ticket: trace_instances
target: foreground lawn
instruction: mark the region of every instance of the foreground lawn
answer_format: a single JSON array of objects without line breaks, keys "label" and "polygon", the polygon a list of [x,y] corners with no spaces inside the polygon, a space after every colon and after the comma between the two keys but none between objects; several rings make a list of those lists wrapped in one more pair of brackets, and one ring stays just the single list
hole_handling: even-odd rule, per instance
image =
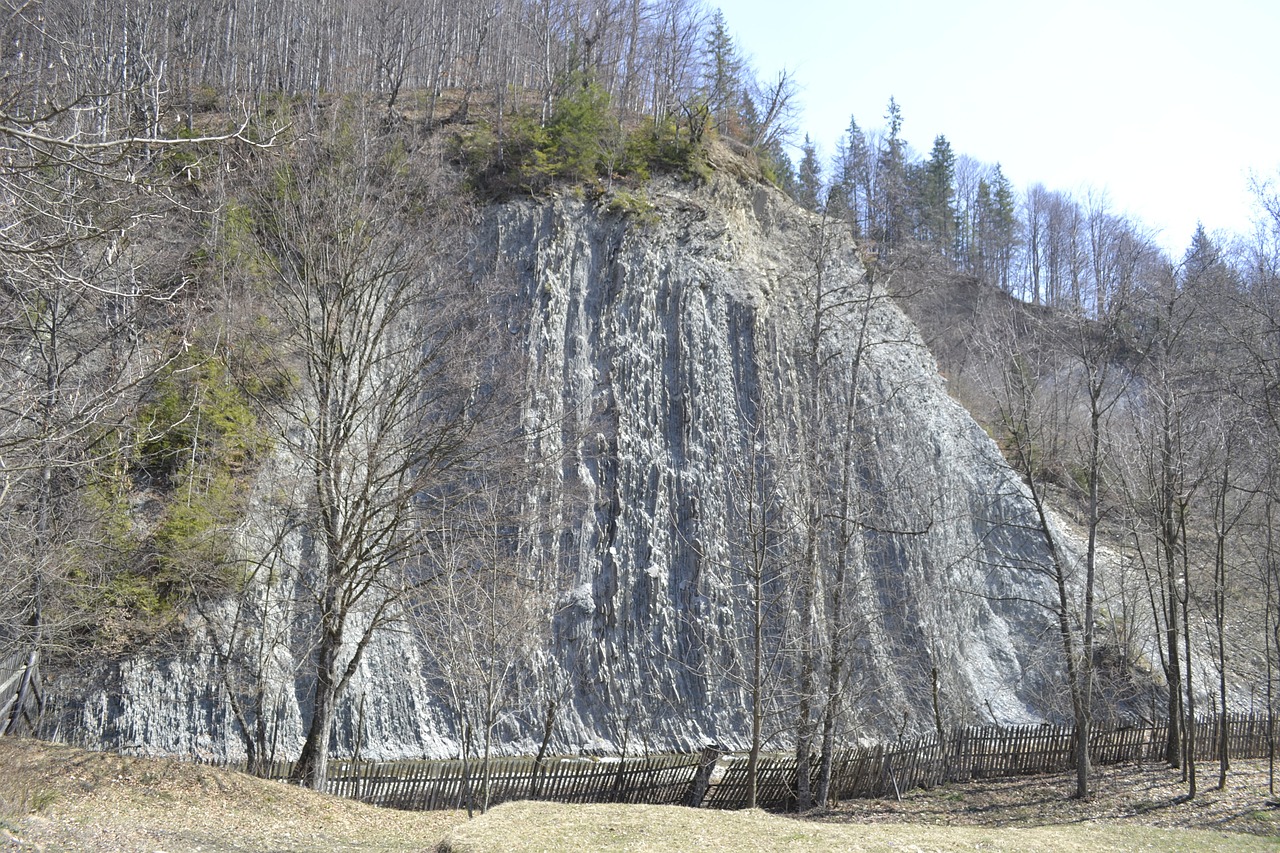
[{"label": "foreground lawn", "polygon": [[1280,809],[1270,795],[1262,762],[1234,770],[1228,791],[1203,790],[1194,802],[1183,802],[1176,771],[1150,767],[1100,768],[1098,797],[1084,803],[1066,799],[1070,781],[1064,777],[1036,777],[959,785],[907,793],[901,800],[851,801],[834,810],[801,817],[636,805],[571,806],[543,803],[510,803],[468,822],[464,812],[407,812],[381,809],[230,771],[160,759],[131,758],[22,739],[0,738],[0,849],[66,851],[434,851],[469,853],[508,851],[851,851],[1280,851]]},{"label": "foreground lawn", "polygon": [[647,852],[656,851],[861,851],[1076,851],[1094,853],[1113,851],[1275,851],[1280,849],[1280,839],[1209,830],[1167,829],[1142,825],[1082,824],[1012,828],[902,824],[855,825],[803,820],[756,811],[726,812],[654,806],[587,805],[573,806],[523,802],[500,805],[483,816],[452,828],[439,848],[450,853],[558,853],[566,850]]},{"label": "foreground lawn", "polygon": [[0,849],[66,851],[168,851],[334,851],[338,850],[405,851],[431,850],[449,826],[466,819],[465,812],[407,812],[382,809],[231,771],[161,759],[131,758],[24,739],[0,737]]}]

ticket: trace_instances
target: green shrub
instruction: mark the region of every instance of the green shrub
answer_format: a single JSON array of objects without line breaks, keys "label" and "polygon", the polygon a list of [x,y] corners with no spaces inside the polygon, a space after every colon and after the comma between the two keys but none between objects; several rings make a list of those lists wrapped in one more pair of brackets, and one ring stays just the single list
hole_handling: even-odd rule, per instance
[{"label": "green shrub", "polygon": [[[247,495],[250,468],[272,446],[265,429],[260,425],[249,390],[278,389],[279,378],[259,379],[257,371],[236,378],[228,364],[227,345],[215,356],[194,345],[160,376],[139,416],[140,439],[135,464],[167,497],[153,522],[149,537],[137,546],[134,561],[111,580],[104,596],[109,605],[155,617],[181,603],[193,592],[221,592],[235,583],[231,555],[233,526],[241,516]],[[269,353],[253,353],[251,346],[243,361],[259,358],[258,365],[270,364]]]},{"label": "green shrub", "polygon": [[150,617],[158,616],[171,609],[171,603],[165,601],[150,572],[135,570],[127,570],[112,576],[102,593],[102,600],[106,606],[134,614]]},{"label": "green shrub", "polygon": [[143,435],[139,462],[148,473],[172,479],[175,474],[194,460],[197,465],[210,464],[233,471],[241,470],[252,458],[270,446],[259,425],[250,400],[231,374],[223,357],[208,355],[198,347],[193,347],[162,374],[153,392],[152,401],[141,409],[139,419]]},{"label": "green shrub", "polygon": [[656,224],[657,217],[653,204],[643,192],[638,190],[634,192],[623,189],[612,194],[607,204],[607,208],[609,212],[633,218],[643,224],[648,225]]},{"label": "green shrub", "polygon": [[703,148],[690,129],[671,118],[659,123],[647,118],[631,131],[624,134],[607,93],[592,80],[575,77],[569,82],[544,127],[533,112],[526,111],[506,118],[500,134],[490,123],[479,122],[458,135],[454,141],[454,160],[468,173],[474,190],[498,199],[515,192],[538,195],[557,183],[582,184],[618,178],[641,182],[656,172],[679,174],[689,179],[703,179],[710,173]]},{"label": "green shrub", "polygon": [[681,125],[671,116],[659,123],[648,118],[627,136],[625,154],[619,170],[621,174],[643,180],[647,179],[651,172],[673,174],[692,180],[706,180],[711,172],[706,159],[704,146],[695,140],[692,130],[686,125]]},{"label": "green shrub", "polygon": [[156,526],[151,541],[153,556],[151,582],[161,602],[180,601],[189,590],[222,591],[232,585],[234,572],[229,555],[232,544],[231,528],[241,514],[248,485],[225,470],[193,470],[184,471],[183,483]]},{"label": "green shrub", "polygon": [[584,81],[580,85],[575,82],[558,102],[546,130],[548,148],[547,152],[555,177],[572,182],[582,182],[601,176],[608,163],[609,155],[617,148],[619,135],[616,121],[611,114],[609,95],[593,81]]}]

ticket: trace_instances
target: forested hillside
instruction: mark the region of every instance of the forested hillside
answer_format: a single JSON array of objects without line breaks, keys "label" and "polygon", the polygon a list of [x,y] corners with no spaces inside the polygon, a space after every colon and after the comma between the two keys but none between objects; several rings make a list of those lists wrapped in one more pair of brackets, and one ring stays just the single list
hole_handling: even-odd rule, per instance
[{"label": "forested hillside", "polygon": [[[0,121],[0,657],[17,685],[0,727],[16,728],[42,669],[55,724],[115,747],[245,756],[253,765],[292,751],[301,781],[319,785],[331,750],[489,754],[498,749],[694,747],[703,738],[829,760],[838,739],[981,722],[1183,716],[1223,709],[1270,709],[1280,629],[1280,559],[1273,541],[1280,421],[1280,204],[1272,187],[1257,186],[1264,222],[1248,239],[1196,233],[1183,257],[1166,258],[1138,221],[1042,186],[1016,189],[999,170],[954,152],[943,134],[924,158],[902,142],[903,108],[891,99],[881,131],[853,122],[828,164],[797,125],[795,78],[751,68],[724,17],[695,0],[494,3],[152,0],[124,5],[4,0]],[[942,395],[933,362],[893,301],[908,308],[950,384],[996,445]],[[1171,726],[1168,760],[1180,762],[1179,728]]]}]

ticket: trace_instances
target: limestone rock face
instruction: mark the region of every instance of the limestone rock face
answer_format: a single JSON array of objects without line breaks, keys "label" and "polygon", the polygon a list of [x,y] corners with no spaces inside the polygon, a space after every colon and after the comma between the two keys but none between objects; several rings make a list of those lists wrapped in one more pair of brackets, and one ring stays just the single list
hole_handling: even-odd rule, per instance
[{"label": "limestone rock face", "polygon": [[[905,316],[864,268],[846,234],[766,187],[719,173],[703,187],[658,181],[647,190],[652,209],[629,213],[570,197],[508,203],[488,210],[475,235],[476,273],[516,282],[522,318],[508,330],[523,347],[530,391],[523,417],[544,469],[528,499],[539,509],[539,587],[549,603],[546,631],[528,653],[543,687],[557,685],[553,749],[691,749],[712,741],[740,747],[748,737],[755,598],[760,598],[763,684],[770,732],[792,726],[806,635],[813,637],[815,716],[822,705],[833,653],[839,661],[842,731],[849,738],[932,728],[935,702],[946,723],[1039,721],[1054,713],[1059,655],[1048,611],[1047,554],[1023,488],[985,432],[947,394],[932,357]],[[208,645],[198,634],[175,656],[121,661],[64,709],[64,736],[127,749],[220,757],[240,754],[233,716]],[[388,631],[372,644],[339,712],[335,750],[375,757],[455,755],[461,741],[438,676],[408,632]],[[270,739],[280,757],[295,755],[302,738],[302,642],[263,663],[276,687],[268,703]],[[499,726],[504,751],[536,749],[544,721],[531,697],[518,695]],[[285,630],[302,616],[285,608],[273,618]],[[752,565],[764,574],[760,595],[753,598]]]}]

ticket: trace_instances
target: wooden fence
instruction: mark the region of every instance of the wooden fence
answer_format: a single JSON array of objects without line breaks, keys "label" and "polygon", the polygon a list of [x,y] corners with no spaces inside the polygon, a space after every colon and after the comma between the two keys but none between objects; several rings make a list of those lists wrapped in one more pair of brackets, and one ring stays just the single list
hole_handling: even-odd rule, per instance
[{"label": "wooden fence", "polygon": [[[540,763],[529,757],[501,757],[491,759],[486,779],[480,762],[473,760],[372,762],[340,759],[329,761],[327,792],[376,805],[415,810],[449,809],[519,800],[544,800],[569,803],[615,802],[657,804],[683,804],[689,802],[699,769],[707,763],[700,755],[662,755],[656,756],[608,758],[560,757],[546,758]],[[289,779],[293,762],[275,762],[263,775],[270,779]]]},{"label": "wooden fence", "polygon": [[[43,701],[38,656],[33,663],[32,654],[16,652],[0,661],[0,734],[27,735],[37,732]],[[25,694],[22,690],[27,669],[31,667],[31,677],[27,680],[27,689]]]},{"label": "wooden fence", "polygon": [[[687,805],[731,810],[746,807],[748,796],[747,755],[709,748],[699,755],[659,755],[600,758],[550,757],[540,762],[530,757],[501,757],[492,759],[486,776],[480,762],[414,760],[387,762],[335,759],[329,761],[327,792],[377,805],[412,810],[450,809],[528,799],[575,803],[608,802]],[[965,727],[942,739],[934,735],[838,750],[833,759],[830,795],[833,799],[898,796],[910,790],[948,783],[1070,771],[1074,763],[1074,727],[1045,725],[1016,727]],[[1263,758],[1280,749],[1280,729],[1262,715],[1232,715],[1199,720],[1196,727],[1196,758],[1206,763],[1217,760],[1224,725],[1232,758]],[[1167,723],[1093,731],[1090,757],[1095,765],[1163,760]],[[790,810],[796,806],[797,768],[794,755],[772,753],[759,757],[756,803],[761,808]],[[13,714],[25,660],[0,660],[0,728]],[[278,780],[289,779],[293,762],[275,762],[261,775]],[[819,769],[814,761],[810,789],[815,791]],[[32,723],[24,706],[17,716]],[[32,694],[38,708],[38,690]]]},{"label": "wooden fence", "polygon": [[[377,805],[418,810],[461,808],[528,798],[570,803],[611,802],[690,805],[726,809],[743,808],[747,802],[747,755],[740,753],[724,755],[713,749],[701,754],[607,758],[497,758],[491,760],[487,784],[478,761],[412,761],[382,762],[331,760],[327,791]],[[841,749],[833,758],[831,796],[835,799],[896,796],[916,788],[931,788],[945,783],[1069,771],[1073,766],[1074,726],[965,727],[940,740],[936,734],[891,743]],[[1196,727],[1197,760],[1216,761],[1222,725],[1227,727],[1230,754],[1237,758],[1266,758],[1271,747],[1267,717],[1256,715],[1234,715],[1201,720]],[[1095,731],[1091,738],[1091,758],[1096,765],[1162,760],[1167,726],[1163,724]],[[796,802],[796,763],[794,755],[768,754],[759,759],[756,805],[768,809],[792,809]],[[275,763],[265,775],[277,779],[288,778],[292,763]],[[816,787],[818,769],[815,762],[811,790]]]},{"label": "wooden fence", "polygon": [[[841,749],[833,760],[831,796],[836,799],[895,796],[916,788],[931,788],[945,783],[1070,771],[1074,764],[1075,726],[969,727],[958,729],[941,742],[936,734],[885,744]],[[1196,727],[1196,756],[1198,761],[1217,761],[1221,726],[1227,726],[1229,755],[1236,758],[1266,758],[1271,748],[1268,718],[1260,715],[1234,715],[1199,720]],[[1090,741],[1091,761],[1096,765],[1163,760],[1167,723],[1094,731]],[[795,807],[796,759],[792,756],[761,756],[756,801],[761,808],[787,809]],[[743,808],[747,802],[746,758],[737,755],[725,757],[730,763],[718,785],[713,786],[703,804],[718,808]],[[811,790],[816,786],[818,768],[814,766]]]}]

